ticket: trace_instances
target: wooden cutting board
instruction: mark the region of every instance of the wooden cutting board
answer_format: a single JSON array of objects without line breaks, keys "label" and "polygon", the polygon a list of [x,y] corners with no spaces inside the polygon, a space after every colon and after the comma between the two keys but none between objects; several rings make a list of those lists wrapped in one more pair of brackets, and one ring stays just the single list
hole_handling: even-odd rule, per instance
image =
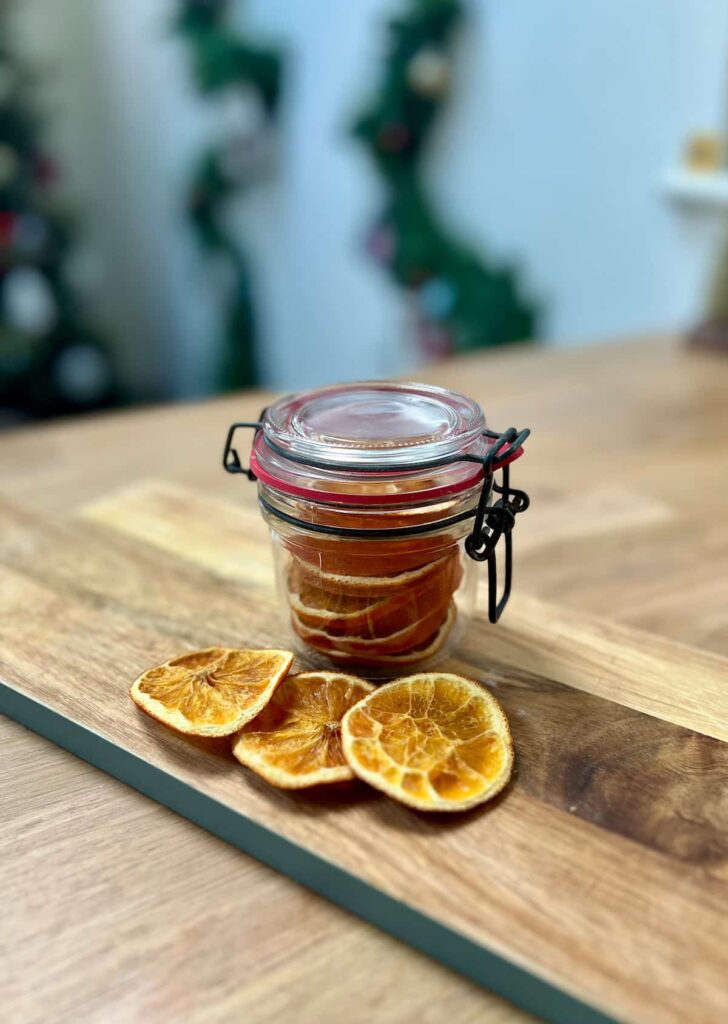
[{"label": "wooden cutting board", "polygon": [[213,644],[281,647],[283,627],[277,617],[266,528],[255,514],[152,481],[95,504],[76,520],[52,524],[8,504],[0,505],[0,709],[259,858],[539,1015],[563,1023],[617,1019],[652,1022],[724,1022],[728,1000],[728,660],[634,630],[559,610],[534,599],[514,599],[501,626],[477,623],[459,657],[448,664],[493,688],[509,714],[518,756],[515,782],[494,805],[447,821],[410,812],[361,785],[339,794],[289,794],[271,789],[234,762],[222,741],[196,743],[174,735],[136,711],[127,698],[128,683],[143,669],[182,651]]}]

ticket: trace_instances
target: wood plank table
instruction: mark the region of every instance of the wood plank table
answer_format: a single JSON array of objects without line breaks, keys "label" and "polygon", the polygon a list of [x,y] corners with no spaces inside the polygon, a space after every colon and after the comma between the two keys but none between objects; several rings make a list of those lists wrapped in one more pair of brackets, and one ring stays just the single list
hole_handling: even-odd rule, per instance
[{"label": "wood plank table", "polygon": [[[487,637],[490,674],[514,722],[521,766],[517,785],[490,819],[512,846],[492,884],[504,908],[500,953],[618,1020],[722,1021],[726,1007],[725,911],[728,858],[726,750],[728,707],[728,362],[656,340],[574,351],[518,351],[454,362],[421,375],[481,398],[492,426],[529,424],[535,432],[517,476],[534,501],[518,526],[516,596],[502,624]],[[525,1015],[298,887],[12,723],[3,723],[3,754],[3,869],[12,912],[4,914],[10,1020],[65,1020],[336,1020],[344,1013],[357,1020],[527,1020]],[[0,471],[9,500],[0,509],[3,624],[0,628],[0,678],[38,680],[27,610],[36,602],[52,618],[84,590],[83,616],[132,600],[123,587],[135,570],[130,545],[142,543],[149,575],[161,588],[170,558],[185,557],[189,575],[174,579],[181,611],[213,574],[208,623],[160,623],[158,606],[134,593],[134,618],[190,640],[215,628],[217,593],[240,582],[234,552],[239,541],[248,583],[259,584],[263,612],[268,569],[264,535],[256,533],[253,491],[219,470],[220,440],[230,419],[255,417],[264,396],[250,395],[197,405],[136,412],[21,431],[0,439]],[[590,870],[586,879],[554,874],[552,892],[528,888],[529,847],[537,830],[548,839],[542,860],[572,857],[564,836],[577,837]],[[123,571],[101,581],[103,552]],[[242,514],[252,536],[238,537]],[[619,949],[598,948],[618,936]]]}]

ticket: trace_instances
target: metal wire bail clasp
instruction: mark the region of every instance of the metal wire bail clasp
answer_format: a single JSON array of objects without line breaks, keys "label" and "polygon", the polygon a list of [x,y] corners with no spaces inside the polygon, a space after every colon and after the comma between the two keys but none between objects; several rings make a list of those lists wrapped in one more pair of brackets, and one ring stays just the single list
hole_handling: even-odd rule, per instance
[{"label": "metal wire bail clasp", "polygon": [[[525,491],[510,487],[510,460],[530,434],[528,428],[519,432],[514,428],[510,428],[501,435],[490,432],[486,434],[495,441],[483,460],[484,476],[480,499],[476,512],[472,531],[465,541],[465,550],[474,561],[488,561],[488,616],[491,624],[498,621],[508,601],[511,592],[513,567],[512,546],[512,531],[518,514],[528,508],[530,500]],[[497,572],[496,549],[501,536],[505,536],[505,578],[502,596],[499,601],[497,596],[498,576]],[[491,489],[501,496],[493,505],[487,505]],[[502,484],[493,483],[493,473],[500,468],[502,473]]]},{"label": "metal wire bail clasp", "polygon": [[231,424],[227,433],[222,463],[225,470],[232,474],[244,474],[251,482],[257,479],[251,468],[243,466],[237,451],[233,446],[233,442],[236,431],[240,428],[252,429],[254,433],[254,438],[262,427],[266,408],[261,413],[258,421],[242,421]]}]

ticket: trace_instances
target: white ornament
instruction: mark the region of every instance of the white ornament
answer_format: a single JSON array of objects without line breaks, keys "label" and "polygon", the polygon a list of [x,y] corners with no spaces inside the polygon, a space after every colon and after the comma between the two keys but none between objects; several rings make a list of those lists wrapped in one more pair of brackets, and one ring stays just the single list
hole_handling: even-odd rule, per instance
[{"label": "white ornament", "polygon": [[409,62],[406,70],[407,82],[413,90],[423,95],[436,97],[442,95],[447,89],[450,78],[450,65],[448,59],[440,50],[433,48],[422,48]]},{"label": "white ornament", "polygon": [[9,325],[20,332],[37,336],[47,333],[55,324],[57,317],[57,307],[53,292],[47,279],[38,271],[31,267],[19,267],[7,274],[2,287],[2,315]]},{"label": "white ornament", "polygon": [[223,135],[234,136],[248,136],[257,134],[265,128],[266,122],[266,114],[265,109],[257,91],[250,89],[238,89],[227,89],[219,101],[219,127]]},{"label": "white ornament", "polygon": [[71,345],[61,351],[56,360],[53,369],[53,375],[58,389],[64,397],[80,404],[88,405],[100,401],[107,394],[111,381],[111,372],[108,360],[103,352],[95,346],[80,342]]},{"label": "white ornament", "polygon": [[0,186],[6,185],[10,183],[16,175],[19,167],[19,159],[15,150],[10,146],[6,144],[0,144]]}]

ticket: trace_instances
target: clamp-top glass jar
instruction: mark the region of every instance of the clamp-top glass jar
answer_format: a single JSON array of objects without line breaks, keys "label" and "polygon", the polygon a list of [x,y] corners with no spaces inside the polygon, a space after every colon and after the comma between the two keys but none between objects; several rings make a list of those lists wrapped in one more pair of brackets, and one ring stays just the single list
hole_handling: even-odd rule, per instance
[{"label": "clamp-top glass jar", "polygon": [[[426,667],[449,650],[471,618],[475,600],[477,562],[488,561],[490,621],[496,622],[509,596],[512,570],[511,531],[517,514],[528,506],[528,495],[509,486],[509,463],[521,455],[528,430],[510,429],[500,434],[487,429],[483,411],[475,401],[456,392],[417,383],[367,382],[330,387],[288,396],[264,410],[258,422],[234,423],[228,433],[223,460],[226,470],[257,480],[260,506],[271,531],[279,590],[298,650],[311,665],[335,665],[377,676],[399,675]],[[243,467],[232,442],[239,427],[255,429],[248,470]],[[496,544],[503,534],[505,546],[505,576],[500,599],[497,593]],[[503,473],[500,484],[493,479],[496,471]]]}]

